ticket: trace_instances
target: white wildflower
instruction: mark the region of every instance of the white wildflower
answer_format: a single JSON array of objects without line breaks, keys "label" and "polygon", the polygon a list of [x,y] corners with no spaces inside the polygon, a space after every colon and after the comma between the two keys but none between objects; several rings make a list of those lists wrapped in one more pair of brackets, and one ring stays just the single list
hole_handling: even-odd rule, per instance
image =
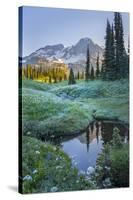
[{"label": "white wildflower", "polygon": [[53,192],[57,192],[58,190],[59,189],[55,186],[56,187],[52,187],[50,191]]},{"label": "white wildflower", "polygon": [[84,175],[85,175],[85,171],[81,170],[80,169],[79,174]]},{"label": "white wildflower", "polygon": [[87,171],[87,175],[90,175],[94,173],[95,171],[95,169],[94,168],[90,166],[91,167],[88,167]]},{"label": "white wildflower", "polygon": [[78,163],[76,161],[72,164],[77,165]]},{"label": "white wildflower", "polygon": [[111,168],[107,166],[105,166],[105,169],[109,171]]},{"label": "white wildflower", "polygon": [[111,186],[111,182],[109,177],[107,178],[103,181],[103,186],[106,187],[110,187]]},{"label": "white wildflower", "polygon": [[56,166],[56,169],[62,169],[64,167],[62,166]]},{"label": "white wildflower", "polygon": [[96,170],[101,171],[103,168],[102,167],[98,165],[97,167],[96,165]]},{"label": "white wildflower", "polygon": [[26,175],[23,179],[24,180],[32,181],[32,177],[30,175]]},{"label": "white wildflower", "polygon": [[52,149],[55,151],[58,149],[55,147]]},{"label": "white wildflower", "polygon": [[91,177],[89,176],[85,176],[85,179],[90,181],[91,179]]},{"label": "white wildflower", "polygon": [[36,154],[40,154],[40,152],[39,151],[35,151]]},{"label": "white wildflower", "polygon": [[39,171],[36,169],[31,173],[35,174]]}]

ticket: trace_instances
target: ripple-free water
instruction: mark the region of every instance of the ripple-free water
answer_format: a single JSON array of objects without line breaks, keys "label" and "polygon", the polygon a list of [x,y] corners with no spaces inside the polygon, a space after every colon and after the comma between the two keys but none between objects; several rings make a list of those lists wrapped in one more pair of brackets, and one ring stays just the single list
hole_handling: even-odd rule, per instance
[{"label": "ripple-free water", "polygon": [[113,129],[115,127],[119,128],[120,132],[120,134],[125,142],[129,141],[128,140],[128,127],[127,127],[123,124],[112,122],[107,121],[104,121],[100,122],[95,122],[90,125],[86,131],[80,135],[74,137],[70,139],[71,138],[62,138],[63,141],[60,140],[60,143],[64,152],[68,154],[68,155],[72,160],[72,165],[77,167],[79,170],[80,171],[84,171],[86,172],[88,167],[90,166],[95,167],[98,156],[102,151],[103,147],[103,145],[110,141],[112,139]]}]

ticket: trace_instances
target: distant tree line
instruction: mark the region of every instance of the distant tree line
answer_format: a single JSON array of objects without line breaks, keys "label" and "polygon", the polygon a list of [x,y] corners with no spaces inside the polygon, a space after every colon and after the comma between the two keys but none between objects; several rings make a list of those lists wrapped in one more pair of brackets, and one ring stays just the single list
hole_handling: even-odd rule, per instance
[{"label": "distant tree line", "polygon": [[99,59],[99,52],[98,52],[96,60],[96,70],[94,70],[94,67],[91,62],[90,59],[89,44],[87,47],[86,65],[85,72],[85,79],[86,81],[90,80],[99,79],[101,77],[101,73]]},{"label": "distant tree line", "polygon": [[74,75],[73,69],[72,68],[70,69],[69,80],[68,84],[74,84],[76,83],[76,79],[79,80],[79,79],[83,79],[87,81],[91,80],[100,79],[101,77],[102,70],[101,72],[100,68],[99,57],[99,53],[97,54],[96,65],[96,70],[94,70],[94,68],[91,62],[90,61],[89,44],[87,47],[86,63],[85,71],[83,70],[82,69],[82,73],[78,71],[77,74],[78,75]]},{"label": "distant tree line", "polygon": [[60,81],[65,80],[69,79],[67,77],[67,70],[66,68],[62,66],[62,67],[57,65],[50,68],[51,67],[45,67],[42,65],[36,65],[38,66],[34,65],[28,64],[27,65],[22,67],[22,78],[30,79],[32,80],[36,80],[44,82],[53,83],[62,82]]}]

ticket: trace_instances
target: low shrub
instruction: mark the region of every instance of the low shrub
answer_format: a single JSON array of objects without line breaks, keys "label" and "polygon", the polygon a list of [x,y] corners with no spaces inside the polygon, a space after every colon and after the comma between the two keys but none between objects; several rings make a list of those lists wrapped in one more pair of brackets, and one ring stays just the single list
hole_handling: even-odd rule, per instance
[{"label": "low shrub", "polygon": [[119,130],[116,128],[114,128],[113,138],[111,142],[112,143],[107,143],[104,147],[103,152],[102,152],[97,160],[96,171],[94,178],[95,179],[97,183],[99,188],[104,188],[123,187],[128,187],[129,185],[129,144],[127,143],[128,144],[123,143],[121,138],[119,134]]}]

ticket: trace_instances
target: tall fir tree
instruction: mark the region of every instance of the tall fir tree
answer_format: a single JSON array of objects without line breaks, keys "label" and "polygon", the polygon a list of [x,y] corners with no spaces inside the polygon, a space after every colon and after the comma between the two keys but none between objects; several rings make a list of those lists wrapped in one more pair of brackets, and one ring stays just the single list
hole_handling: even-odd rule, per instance
[{"label": "tall fir tree", "polygon": [[111,28],[109,21],[107,20],[106,37],[105,38],[105,48],[104,57],[102,65],[102,79],[105,80],[116,80],[118,77],[118,68],[116,64],[116,54],[115,41],[114,28],[113,23]]},{"label": "tall fir tree", "polygon": [[89,45],[87,47],[86,63],[85,76],[85,80],[88,81],[90,77],[90,58]]},{"label": "tall fir tree", "polygon": [[99,52],[98,52],[96,64],[96,78],[98,79],[100,76],[99,61]]},{"label": "tall fir tree", "polygon": [[119,41],[119,37],[120,33],[119,35],[120,27],[120,21],[119,14],[120,13],[116,12],[114,14],[114,21],[115,35],[115,49],[116,61],[115,59],[116,65],[116,74],[117,78],[120,78],[120,68],[119,65],[120,67],[119,54],[119,45],[120,47]]},{"label": "tall fir tree", "polygon": [[94,80],[95,76],[94,74],[94,70],[93,65],[91,65],[91,69],[90,78],[92,80]]},{"label": "tall fir tree", "polygon": [[104,60],[102,60],[102,62],[100,74],[100,78],[104,80]]},{"label": "tall fir tree", "polygon": [[80,74],[78,70],[77,74],[77,78],[79,81],[80,77]]},{"label": "tall fir tree", "polygon": [[125,50],[124,41],[123,25],[122,18],[121,14],[117,12],[115,12],[114,15],[114,21],[115,37],[115,46],[116,62],[116,69],[117,79],[124,78],[127,76],[127,72],[126,74],[127,68],[127,55]]},{"label": "tall fir tree", "polygon": [[82,74],[81,75],[82,79],[84,79],[84,70],[82,70]]},{"label": "tall fir tree", "polygon": [[109,21],[107,20],[106,34],[105,39],[105,44],[104,57],[102,65],[103,69],[103,74],[102,76],[103,80],[109,80],[111,75],[111,65],[110,61],[111,61],[110,57],[111,53],[110,54],[111,46],[111,27]]},{"label": "tall fir tree", "polygon": [[129,36],[128,38],[128,43],[127,56],[127,70],[126,75],[127,73],[127,78],[129,78],[129,71],[130,57],[130,45]]},{"label": "tall fir tree", "polygon": [[70,85],[71,84],[75,84],[76,83],[74,75],[72,68],[71,67],[70,71],[68,84]]},{"label": "tall fir tree", "polygon": [[110,75],[109,79],[112,80],[118,79],[117,78],[116,71],[117,71],[116,67],[115,56],[115,42],[114,38],[115,40],[114,35],[114,28],[112,23],[111,35],[111,39],[110,43],[111,41],[110,48]]}]

